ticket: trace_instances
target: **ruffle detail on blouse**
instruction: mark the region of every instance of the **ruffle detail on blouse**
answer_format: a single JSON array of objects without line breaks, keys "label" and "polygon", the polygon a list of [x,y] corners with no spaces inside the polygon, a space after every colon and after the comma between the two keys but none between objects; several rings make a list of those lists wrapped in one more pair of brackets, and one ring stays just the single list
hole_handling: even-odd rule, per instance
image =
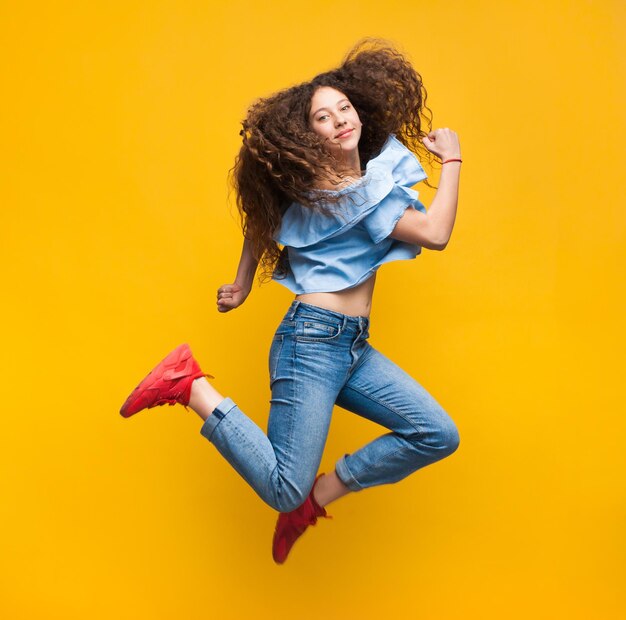
[{"label": "ruffle detail on blouse", "polygon": [[333,237],[352,227],[362,220],[374,243],[378,243],[389,234],[407,207],[411,206],[425,212],[425,208],[417,201],[418,193],[410,187],[428,177],[416,156],[391,133],[378,156],[367,162],[365,174],[353,184],[337,191],[327,190],[329,194],[342,196],[338,202],[330,206],[333,210],[332,215],[325,215],[293,202],[285,212],[280,226],[272,238],[280,244],[297,248],[305,247]]}]

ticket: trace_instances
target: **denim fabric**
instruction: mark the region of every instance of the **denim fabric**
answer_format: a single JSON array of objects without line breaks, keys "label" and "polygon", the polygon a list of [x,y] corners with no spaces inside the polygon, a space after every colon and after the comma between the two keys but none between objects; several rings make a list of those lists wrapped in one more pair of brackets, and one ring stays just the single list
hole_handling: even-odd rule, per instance
[{"label": "denim fabric", "polygon": [[449,416],[428,392],[403,370],[369,344],[369,318],[361,316],[352,316],[294,300],[275,331],[269,354],[269,372],[271,396],[267,435],[247,417],[230,397],[225,397],[203,424],[201,432],[218,450],[266,503],[281,512],[291,511],[303,503],[312,488],[322,457],[335,404],[381,425],[390,431],[352,453],[341,457],[335,467],[338,477],[353,491],[396,482],[423,467],[449,455],[458,448],[459,438],[457,428]]}]

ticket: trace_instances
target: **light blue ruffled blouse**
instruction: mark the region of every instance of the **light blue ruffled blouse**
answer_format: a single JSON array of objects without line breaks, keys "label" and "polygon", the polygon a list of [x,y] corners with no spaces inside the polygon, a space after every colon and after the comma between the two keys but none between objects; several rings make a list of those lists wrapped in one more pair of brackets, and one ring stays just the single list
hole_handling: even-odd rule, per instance
[{"label": "light blue ruffled blouse", "polygon": [[274,240],[286,248],[290,268],[285,278],[271,277],[296,294],[337,291],[356,286],[374,273],[382,264],[397,260],[413,259],[422,251],[420,246],[389,238],[391,232],[408,207],[427,213],[425,207],[418,199],[418,193],[410,187],[428,177],[415,155],[391,133],[378,155],[368,161],[364,175],[351,185],[330,193],[342,196],[332,208],[335,212],[329,216],[314,211],[294,202],[289,206],[273,236]]}]

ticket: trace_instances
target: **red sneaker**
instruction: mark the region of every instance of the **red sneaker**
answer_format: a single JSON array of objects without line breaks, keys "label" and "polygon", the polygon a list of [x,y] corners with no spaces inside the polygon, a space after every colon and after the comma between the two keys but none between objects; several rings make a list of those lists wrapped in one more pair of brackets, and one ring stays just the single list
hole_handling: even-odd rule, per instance
[{"label": "red sneaker", "polygon": [[313,495],[313,490],[318,480],[323,474],[319,474],[316,479],[309,495],[303,504],[293,511],[286,513],[280,513],[276,524],[273,542],[273,558],[276,563],[280,564],[284,563],[292,547],[297,539],[302,535],[309,525],[315,525],[318,517],[331,518],[333,517],[327,514],[326,510],[318,504]]},{"label": "red sneaker", "polygon": [[171,352],[148,374],[134,390],[120,409],[120,414],[127,418],[144,409],[166,404],[173,405],[177,403],[184,405],[186,409],[189,402],[193,380],[203,376],[215,378],[211,375],[203,373],[193,356],[188,344],[183,343]]}]

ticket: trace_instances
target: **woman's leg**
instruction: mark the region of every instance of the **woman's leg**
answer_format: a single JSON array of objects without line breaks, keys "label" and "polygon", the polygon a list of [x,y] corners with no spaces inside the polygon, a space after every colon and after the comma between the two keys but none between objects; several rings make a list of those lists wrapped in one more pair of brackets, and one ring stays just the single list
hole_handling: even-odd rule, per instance
[{"label": "woman's leg", "polygon": [[352,454],[347,454],[337,462],[335,473],[348,489],[356,491],[369,487],[397,482],[419,469],[452,454],[459,446],[459,434],[454,422],[437,402],[420,384],[397,365],[367,343],[367,347],[341,391],[336,401],[337,405],[388,428],[393,431],[374,440]]},{"label": "woman's leg", "polygon": [[317,503],[323,507],[351,492],[351,491],[340,479],[335,471],[332,471],[320,477],[314,489],[314,497]]},{"label": "woman's leg", "polygon": [[269,356],[271,397],[267,436],[229,397],[223,397],[205,379],[194,381],[190,405],[204,420],[201,432],[218,450],[264,501],[280,512],[290,512],[302,504],[313,486],[325,445],[335,401],[347,372],[346,357],[338,356],[333,345],[321,342],[296,342],[294,335],[295,328],[283,322],[275,334]]},{"label": "woman's leg", "polygon": [[192,382],[189,406],[192,409],[205,421],[215,408],[224,398],[204,377],[200,377]]}]

